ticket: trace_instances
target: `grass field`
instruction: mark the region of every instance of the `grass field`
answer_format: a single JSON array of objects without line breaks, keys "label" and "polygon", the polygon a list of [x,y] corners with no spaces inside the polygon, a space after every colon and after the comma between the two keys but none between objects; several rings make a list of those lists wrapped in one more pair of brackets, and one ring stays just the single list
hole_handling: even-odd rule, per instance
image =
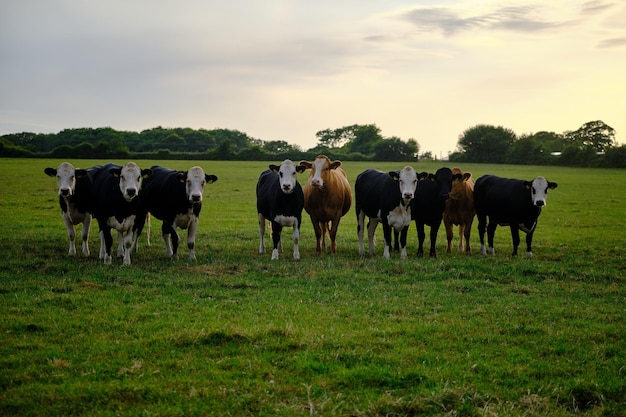
[{"label": "grass field", "polygon": [[[97,225],[93,225],[90,242],[92,257],[67,257],[68,242],[58,207],[55,181],[42,173],[45,166],[58,166],[59,160],[0,159],[0,415],[65,416],[188,416],[219,415],[290,416],[297,415],[384,416],[421,415],[478,416],[625,416],[626,410],[626,183],[623,170],[577,169],[557,167],[462,165],[476,177],[486,173],[529,179],[541,174],[560,185],[550,193],[535,234],[532,259],[511,256],[511,240],[508,228],[497,228],[494,255],[480,256],[475,220],[472,232],[473,255],[445,254],[445,230],[440,229],[437,259],[418,258],[415,225],[410,226],[408,259],[382,259],[382,229],[377,230],[377,255],[359,257],[354,209],[344,218],[339,229],[338,254],[316,256],[312,226],[307,216],[301,231],[301,261],[291,260],[290,229],[283,239],[285,250],[278,261],[270,261],[271,253],[259,255],[254,189],[257,177],[269,162],[199,162],[204,169],[220,179],[207,187],[196,245],[197,262],[188,262],[184,243],[178,260],[166,259],[158,221],[153,219],[150,247],[144,236],[130,266],[103,264],[97,257],[99,245]],[[350,182],[365,168],[400,169],[404,164],[345,162]],[[137,161],[142,168],[155,164],[184,170],[195,163],[187,161]],[[419,163],[415,170],[434,172],[442,163]],[[81,168],[109,161],[70,161]]]}]

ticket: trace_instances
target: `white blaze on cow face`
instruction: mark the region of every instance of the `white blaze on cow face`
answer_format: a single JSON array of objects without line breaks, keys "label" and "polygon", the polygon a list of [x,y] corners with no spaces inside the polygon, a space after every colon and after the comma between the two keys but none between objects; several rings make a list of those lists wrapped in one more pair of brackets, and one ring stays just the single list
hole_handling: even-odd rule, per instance
[{"label": "white blaze on cow face", "polygon": [[186,178],[186,194],[188,198],[190,203],[202,203],[203,193],[204,187],[206,183],[206,177],[205,173],[202,168],[198,166],[194,166],[188,170]]},{"label": "white blaze on cow face", "polygon": [[60,196],[66,197],[70,197],[73,195],[76,185],[75,168],[73,165],[67,162],[63,162],[56,170],[49,168],[45,169],[46,174],[50,176],[55,176],[57,180],[58,192]]},{"label": "white blaze on cow face", "polygon": [[400,192],[406,206],[413,198],[416,190],[417,184],[417,174],[415,170],[410,166],[406,166],[400,171],[398,180]]},{"label": "white blaze on cow face", "polygon": [[274,172],[278,173],[279,177],[279,181],[280,187],[282,192],[286,194],[291,194],[296,187],[297,181],[297,173],[302,172],[307,168],[302,165],[296,166],[291,160],[287,159],[288,160],[283,161],[280,166],[274,165],[270,165],[270,169]]},{"label": "white blaze on cow face", "polygon": [[554,189],[557,187],[557,183],[547,181],[543,176],[539,176],[531,182],[527,182],[526,186],[530,188],[531,194],[532,203],[534,206],[541,207],[545,206],[547,204],[546,202],[548,189]]},{"label": "white blaze on cow face", "polygon": [[121,169],[119,185],[120,189],[125,200],[129,202],[133,200],[138,195],[141,185],[142,173],[140,168],[133,162],[129,162]]}]

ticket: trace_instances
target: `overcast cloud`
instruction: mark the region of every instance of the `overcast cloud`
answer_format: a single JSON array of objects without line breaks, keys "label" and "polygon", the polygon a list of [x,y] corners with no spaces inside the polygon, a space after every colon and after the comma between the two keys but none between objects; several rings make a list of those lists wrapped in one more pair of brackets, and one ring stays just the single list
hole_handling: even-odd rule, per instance
[{"label": "overcast cloud", "polygon": [[376,123],[385,137],[415,138],[423,150],[444,156],[455,149],[460,133],[479,123],[501,125],[521,134],[546,130],[561,133],[598,118],[616,129],[618,143],[626,139],[626,25],[626,4],[617,0],[579,1],[401,1],[355,0],[335,1],[271,0],[260,2],[249,0],[214,1],[210,0],[152,1],[0,0],[0,134],[28,131],[49,133],[68,128],[109,126],[119,130],[139,131],[157,126],[237,129],[262,140],[285,140],[306,149],[316,144],[315,132],[349,125]]}]

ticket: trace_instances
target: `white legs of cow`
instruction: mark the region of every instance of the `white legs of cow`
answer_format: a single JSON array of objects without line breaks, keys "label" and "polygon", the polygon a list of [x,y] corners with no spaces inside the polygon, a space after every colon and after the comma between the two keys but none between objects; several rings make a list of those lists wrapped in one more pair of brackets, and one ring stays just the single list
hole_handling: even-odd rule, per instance
[{"label": "white legs of cow", "polygon": [[[69,212],[63,212],[62,217],[68,233],[69,243],[68,255],[74,256],[76,253],[75,241],[76,235],[75,224],[73,218]],[[82,254],[85,256],[89,256],[90,252],[88,244],[90,225],[92,218],[91,214],[87,214],[79,221],[83,223],[82,224],[81,239],[82,237]]]},{"label": "white legs of cow", "polygon": [[180,214],[176,216],[173,224],[168,224],[164,221],[162,228],[162,234],[165,246],[165,251],[167,256],[175,258],[178,256],[179,235],[176,228],[187,229],[187,246],[189,250],[189,261],[196,261],[195,248],[195,239],[197,230],[199,223],[199,219],[190,208],[190,210],[187,214]]},{"label": "white legs of cow", "polygon": [[[273,243],[272,260],[279,260],[279,253],[283,251],[281,233],[283,227],[293,227],[292,240],[294,246],[293,253],[293,260],[300,260],[299,243],[299,225],[298,221],[295,217],[287,216],[278,216],[274,219],[274,223],[270,222],[270,226]],[[259,254],[265,254],[265,243],[264,243],[266,219],[261,213],[258,214],[259,224],[259,235],[260,239],[259,250]]]},{"label": "white legs of cow", "polygon": [[[135,215],[128,217],[121,223],[114,217],[108,219],[107,224],[110,229],[108,231],[108,236],[111,236],[111,229],[118,231],[118,249],[117,253],[119,257],[123,256],[123,265],[131,265],[131,252],[135,244],[138,235],[132,230],[135,222]],[[106,233],[102,230],[100,230],[100,241],[101,241],[99,258],[104,260],[104,264],[110,265],[112,262],[112,258],[111,254],[107,252]]]}]

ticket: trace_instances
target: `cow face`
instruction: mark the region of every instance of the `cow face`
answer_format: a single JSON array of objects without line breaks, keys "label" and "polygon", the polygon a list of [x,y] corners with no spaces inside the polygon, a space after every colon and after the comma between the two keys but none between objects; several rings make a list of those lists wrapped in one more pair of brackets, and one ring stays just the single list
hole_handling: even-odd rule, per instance
[{"label": "cow face", "polygon": [[449,197],[452,186],[452,182],[456,175],[456,178],[460,178],[460,174],[457,174],[453,175],[452,171],[448,168],[443,167],[437,170],[435,174],[429,174],[428,180],[435,182],[437,187],[437,194],[440,201],[446,201]]},{"label": "cow face", "polygon": [[303,173],[306,169],[306,165],[300,165],[296,166],[291,160],[287,159],[288,160],[283,161],[280,166],[273,164],[272,163],[269,167],[271,171],[278,173],[279,179],[280,187],[283,193],[287,194],[291,194],[296,187],[297,181],[297,173]]},{"label": "cow face", "polygon": [[400,171],[392,171],[388,173],[394,180],[398,181],[399,189],[405,205],[408,205],[413,198],[414,198],[415,192],[417,186],[418,178],[416,171],[410,166],[406,166]]},{"label": "cow face", "polygon": [[185,182],[186,190],[186,194],[190,203],[202,203],[203,193],[205,184],[217,181],[217,176],[210,174],[206,174],[200,166],[194,166],[185,173],[180,173],[180,179]]},{"label": "cow face", "polygon": [[553,189],[557,188],[558,183],[547,181],[544,177],[540,176],[531,181],[525,181],[524,186],[530,190],[532,202],[533,206],[542,207],[546,205],[546,201],[548,189]]},{"label": "cow face", "polygon": [[323,189],[330,176],[330,171],[338,168],[342,165],[341,161],[335,161],[331,162],[327,156],[319,155],[313,163],[306,161],[301,161],[300,165],[304,165],[307,169],[311,169],[310,180],[310,185],[316,188]]},{"label": "cow face", "polygon": [[141,183],[142,179],[150,175],[152,170],[148,169],[142,170],[133,162],[129,162],[121,168],[114,168],[110,170],[111,174],[119,179],[119,187],[123,197],[128,202],[132,201],[138,194],[141,187]]},{"label": "cow face", "polygon": [[63,162],[57,169],[51,168],[47,168],[43,171],[49,176],[57,178],[58,194],[63,197],[70,197],[74,194],[76,183],[76,179],[81,177],[87,173],[87,171],[83,169],[75,169],[71,163]]}]

